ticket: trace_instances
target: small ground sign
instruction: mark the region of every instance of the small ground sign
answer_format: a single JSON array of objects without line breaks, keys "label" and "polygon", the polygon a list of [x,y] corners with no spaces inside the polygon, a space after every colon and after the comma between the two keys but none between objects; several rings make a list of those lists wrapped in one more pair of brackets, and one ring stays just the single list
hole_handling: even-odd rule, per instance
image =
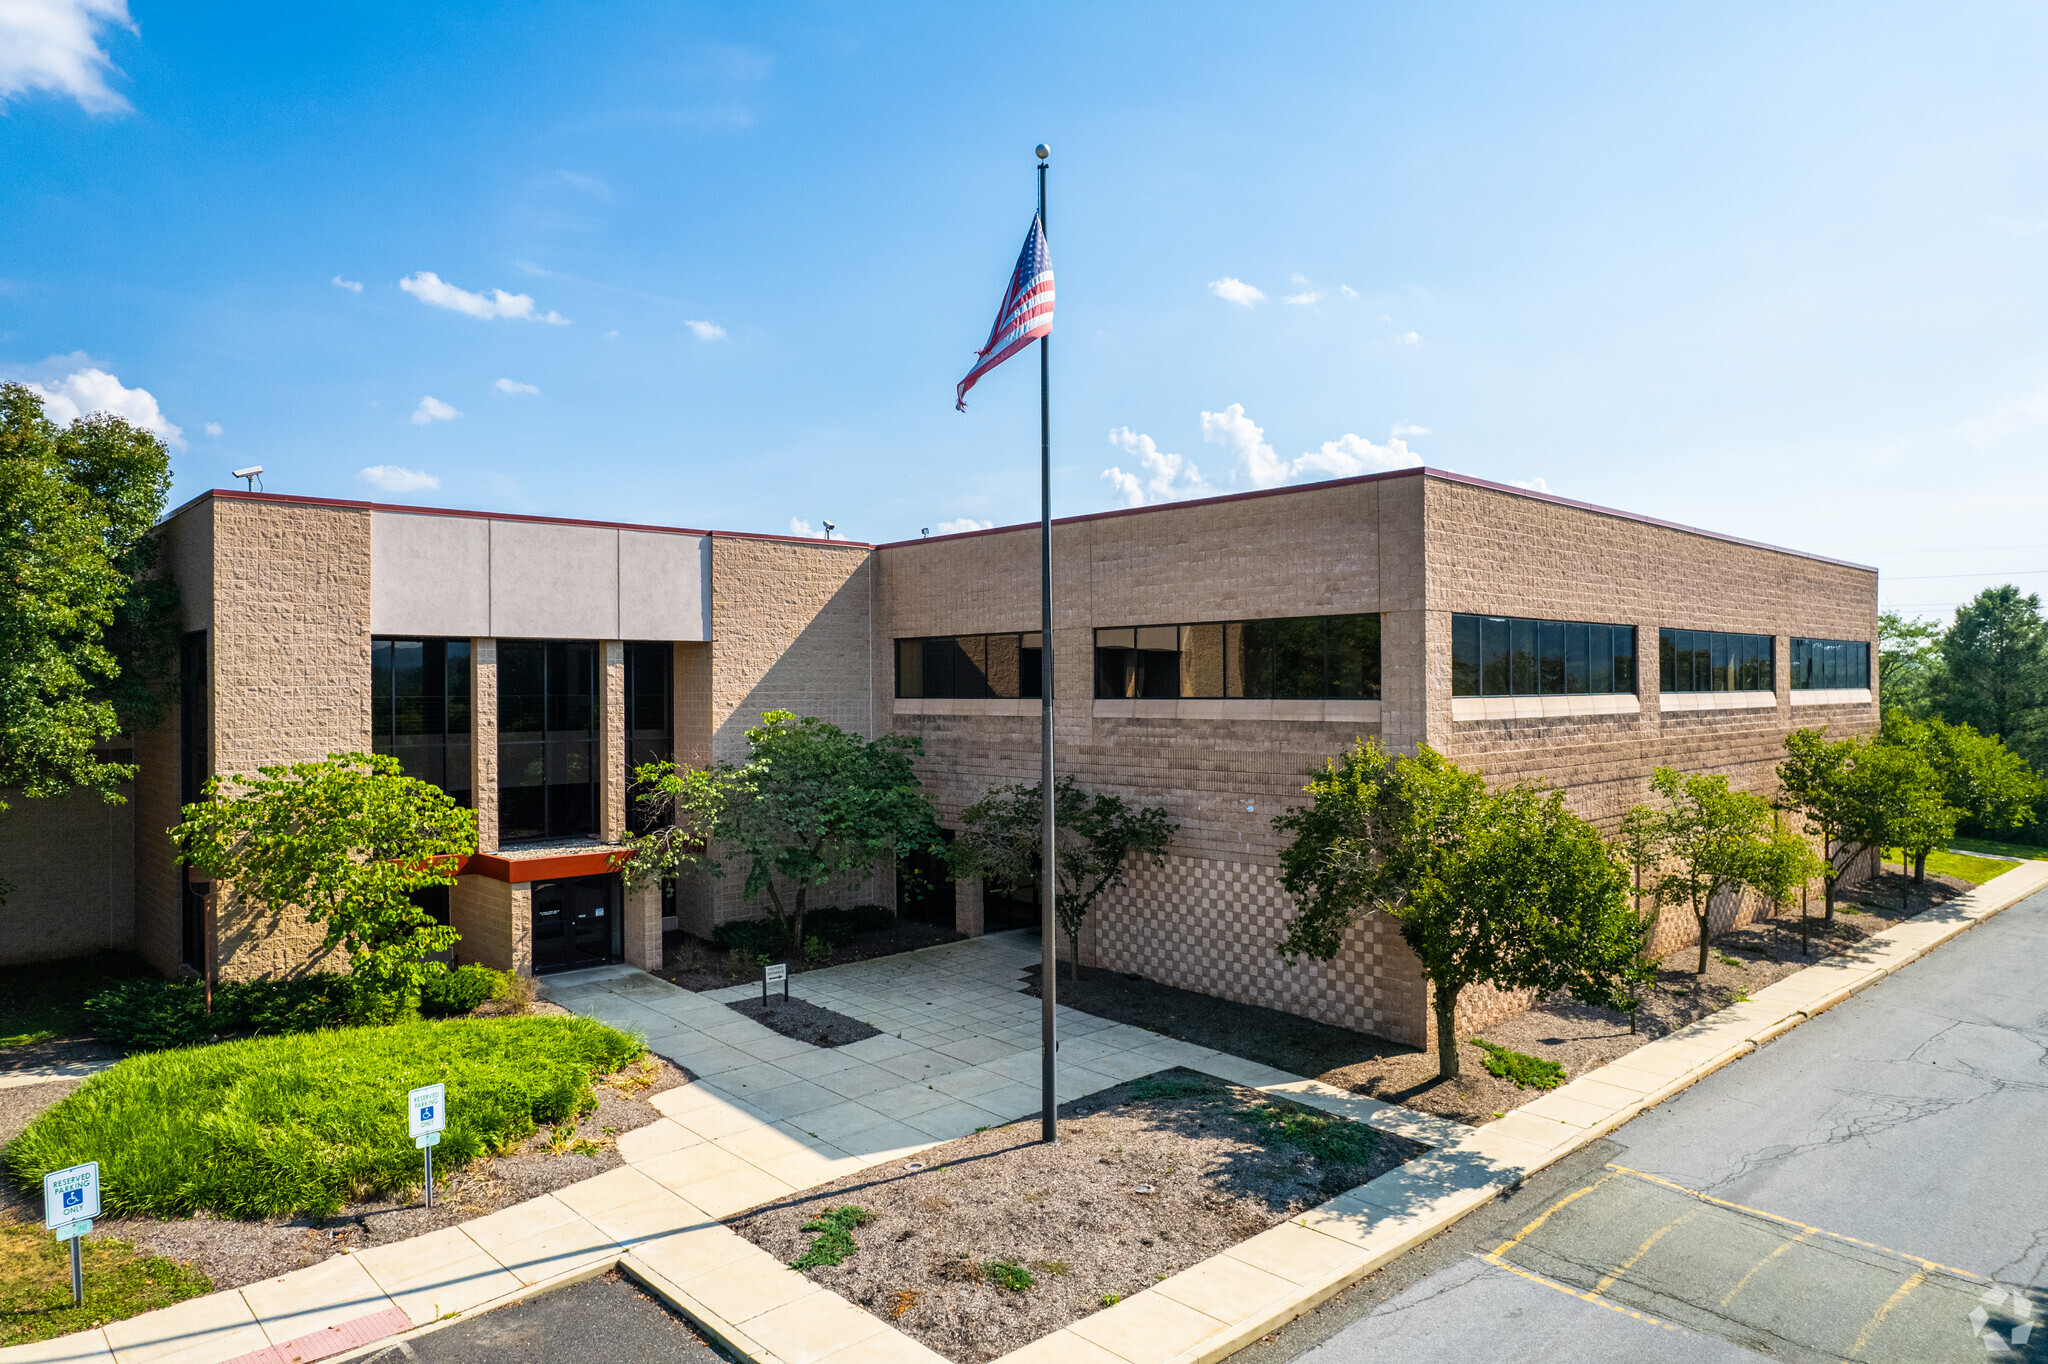
[{"label": "small ground sign", "polygon": [[788,999],[788,965],[784,963],[764,965],[762,996],[764,1005],[768,1002],[771,987],[780,983],[784,999]]},{"label": "small ground sign", "polygon": [[439,1143],[447,1122],[445,1086],[441,1082],[409,1091],[407,1098],[409,1131],[417,1147],[423,1151],[423,1183],[425,1206],[433,1208],[433,1147]]},{"label": "small ground sign", "polygon": [[44,1179],[45,1218],[46,1228],[62,1233],[81,1223],[88,1223],[100,1216],[100,1163],[94,1161],[47,1174]]}]

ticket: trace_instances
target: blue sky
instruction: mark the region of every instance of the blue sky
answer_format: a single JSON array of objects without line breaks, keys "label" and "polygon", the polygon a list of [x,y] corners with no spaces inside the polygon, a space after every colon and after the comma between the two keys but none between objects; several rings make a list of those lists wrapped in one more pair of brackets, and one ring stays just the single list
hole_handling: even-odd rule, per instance
[{"label": "blue sky", "polygon": [[985,336],[1033,207],[1032,144],[1054,146],[1048,238],[1060,288],[1053,356],[1056,515],[1415,461],[1881,566],[1886,602],[1932,616],[1995,580],[2048,587],[2048,11],[2036,6],[1050,6],[650,5],[326,8],[28,0],[0,70],[0,374],[175,427],[178,500],[261,462],[270,491],[778,532],[828,519],[859,540],[1037,516],[1035,362],[1011,362],[953,412],[951,390]]}]

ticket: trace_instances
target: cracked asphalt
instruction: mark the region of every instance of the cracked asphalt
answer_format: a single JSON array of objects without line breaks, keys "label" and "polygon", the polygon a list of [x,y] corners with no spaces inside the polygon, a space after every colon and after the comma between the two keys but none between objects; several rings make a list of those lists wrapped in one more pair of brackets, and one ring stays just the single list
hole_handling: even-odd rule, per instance
[{"label": "cracked asphalt", "polygon": [[1389,1364],[1419,1360],[1726,1361],[1745,1360],[2048,1361],[2048,892],[2025,901],[1547,1171],[1281,1331],[1233,1356],[1234,1364]]}]

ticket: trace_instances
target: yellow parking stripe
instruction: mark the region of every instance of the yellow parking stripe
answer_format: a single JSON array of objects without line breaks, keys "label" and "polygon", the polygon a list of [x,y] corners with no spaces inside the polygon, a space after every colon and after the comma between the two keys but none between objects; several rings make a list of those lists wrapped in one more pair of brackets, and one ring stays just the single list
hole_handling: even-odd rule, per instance
[{"label": "yellow parking stripe", "polygon": [[1514,1237],[1498,1246],[1492,1254],[1496,1256],[1504,1255],[1521,1241],[1539,1229],[1549,1217],[1569,1204],[1591,1192],[1616,1176],[1607,1175],[1559,1200],[1548,1208],[1539,1216],[1521,1229]]},{"label": "yellow parking stripe", "polygon": [[1877,1311],[1856,1339],[1849,1352],[1850,1359],[1860,1358],[1869,1338],[1892,1310],[1926,1279],[1926,1272],[1920,1272],[1908,1277]]},{"label": "yellow parking stripe", "polygon": [[1683,1334],[1693,1334],[1685,1328],[1610,1301],[1592,1292],[1579,1290],[1524,1269],[1500,1259],[1496,1252],[1479,1256],[1483,1261],[1517,1275],[1527,1280],[1640,1321]]},{"label": "yellow parking stripe", "polygon": [[1630,1270],[1650,1249],[1670,1231],[1692,1219],[1698,1213],[1690,1212],[1652,1233],[1624,1262],[1598,1281],[1592,1291],[1597,1294],[1603,1293]]},{"label": "yellow parking stripe", "polygon": [[1755,1274],[1775,1259],[1806,1239],[1813,1232],[1803,1229],[1789,1240],[1782,1242],[1748,1270],[1719,1304],[1723,1308],[1728,1307],[1747,1285]]}]

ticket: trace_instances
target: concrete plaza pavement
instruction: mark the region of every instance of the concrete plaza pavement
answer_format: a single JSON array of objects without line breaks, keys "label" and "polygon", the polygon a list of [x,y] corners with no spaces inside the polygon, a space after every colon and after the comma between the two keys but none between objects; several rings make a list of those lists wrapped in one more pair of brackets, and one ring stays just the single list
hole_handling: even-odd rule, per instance
[{"label": "concrete plaza pavement", "polygon": [[1237,1358],[1244,1364],[1366,1364],[1409,1359],[1520,1360],[1556,1353],[1575,1359],[2048,1360],[2048,1179],[2043,1178],[2048,1093],[2048,892],[2026,900],[1663,1104],[1529,1183],[1488,1217],[1439,1238],[1430,1272],[1410,1282],[1364,1282]]}]

